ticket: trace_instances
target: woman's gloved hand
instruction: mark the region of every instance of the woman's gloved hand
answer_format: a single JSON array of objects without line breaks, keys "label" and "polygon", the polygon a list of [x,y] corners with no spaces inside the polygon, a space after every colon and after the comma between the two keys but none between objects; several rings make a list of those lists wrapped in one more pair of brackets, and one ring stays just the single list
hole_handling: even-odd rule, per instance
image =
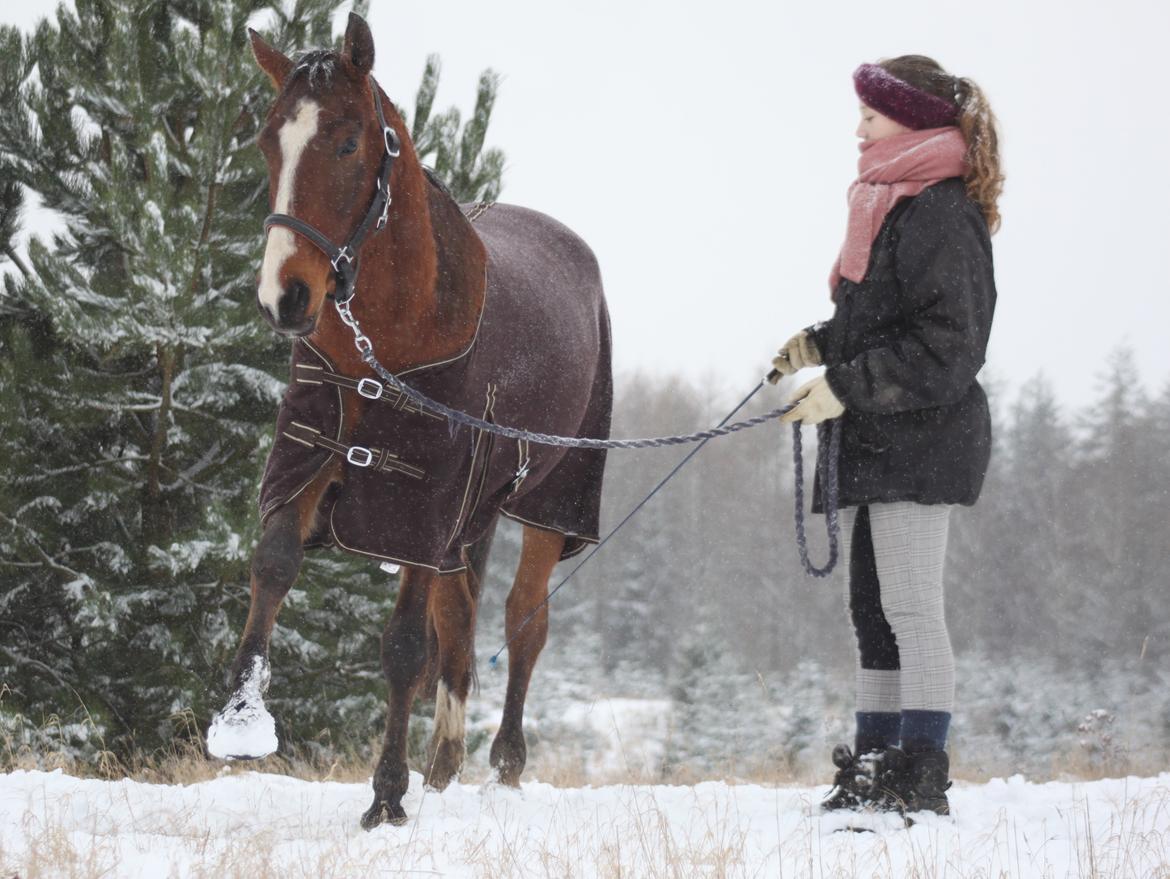
[{"label": "woman's gloved hand", "polygon": [[822,375],[800,387],[789,398],[789,403],[798,403],[793,409],[780,418],[781,422],[789,423],[798,421],[806,425],[814,425],[824,421],[840,417],[846,409],[835,395],[824,376]]},{"label": "woman's gloved hand", "polygon": [[802,330],[787,341],[772,361],[772,365],[779,375],[772,381],[773,385],[781,376],[790,375],[803,368],[822,365],[822,358],[812,338],[807,331]]}]

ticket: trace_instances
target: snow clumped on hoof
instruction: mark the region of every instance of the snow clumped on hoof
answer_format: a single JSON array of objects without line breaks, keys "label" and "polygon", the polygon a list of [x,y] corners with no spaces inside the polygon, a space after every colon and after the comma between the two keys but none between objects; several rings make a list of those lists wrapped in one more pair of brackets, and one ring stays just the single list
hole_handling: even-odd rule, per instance
[{"label": "snow clumped on hoof", "polygon": [[255,656],[250,671],[243,676],[239,686],[227,701],[223,710],[216,714],[212,721],[207,734],[207,748],[210,755],[219,759],[229,760],[262,758],[276,752],[278,745],[274,719],[264,705],[263,698],[270,676],[268,664],[262,656]]}]

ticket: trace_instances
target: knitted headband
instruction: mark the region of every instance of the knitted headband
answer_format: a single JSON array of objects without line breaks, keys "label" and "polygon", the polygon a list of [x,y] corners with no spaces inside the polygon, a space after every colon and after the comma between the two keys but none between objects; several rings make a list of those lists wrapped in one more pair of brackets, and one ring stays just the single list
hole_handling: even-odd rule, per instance
[{"label": "knitted headband", "polygon": [[916,130],[956,125],[959,109],[956,104],[926,92],[894,76],[877,64],[861,64],[853,74],[854,85],[858,96],[866,106],[909,128]]}]

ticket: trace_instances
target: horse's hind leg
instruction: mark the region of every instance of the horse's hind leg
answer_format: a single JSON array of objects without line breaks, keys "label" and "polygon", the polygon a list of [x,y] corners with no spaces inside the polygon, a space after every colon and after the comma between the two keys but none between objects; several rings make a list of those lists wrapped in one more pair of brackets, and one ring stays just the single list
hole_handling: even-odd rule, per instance
[{"label": "horse's hind leg", "polygon": [[428,769],[425,783],[439,790],[444,789],[462,768],[465,755],[465,708],[472,681],[474,633],[477,588],[473,588],[474,575],[468,571],[439,577],[431,593],[429,616],[437,638],[438,656],[438,678],[435,700],[435,718],[434,733],[428,749]]},{"label": "horse's hind leg", "polygon": [[513,586],[506,603],[506,635],[509,640],[508,655],[508,682],[502,722],[490,752],[490,762],[502,784],[517,786],[526,761],[526,746],[523,731],[523,713],[527,690],[536,662],[547,638],[548,626],[548,605],[540,605],[548,595],[548,581],[560,557],[565,541],[564,535],[525,525],[520,563]]},{"label": "horse's hind leg", "polygon": [[433,572],[406,567],[401,580],[396,606],[382,636],[382,666],[388,685],[388,709],[383,749],[373,777],[374,802],[361,819],[363,829],[372,829],[385,821],[401,825],[407,818],[401,802],[409,787],[409,774],[406,760],[408,724],[411,706],[427,667],[427,610],[429,594],[437,579]]}]

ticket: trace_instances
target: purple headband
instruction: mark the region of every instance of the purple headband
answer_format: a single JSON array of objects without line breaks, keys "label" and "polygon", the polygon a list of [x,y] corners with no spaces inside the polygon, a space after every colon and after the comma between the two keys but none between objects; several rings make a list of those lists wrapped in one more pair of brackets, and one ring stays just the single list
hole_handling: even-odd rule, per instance
[{"label": "purple headband", "polygon": [[909,128],[916,130],[943,127],[956,124],[959,109],[955,104],[917,88],[898,78],[876,64],[861,64],[853,74],[854,85],[858,96],[868,107]]}]

